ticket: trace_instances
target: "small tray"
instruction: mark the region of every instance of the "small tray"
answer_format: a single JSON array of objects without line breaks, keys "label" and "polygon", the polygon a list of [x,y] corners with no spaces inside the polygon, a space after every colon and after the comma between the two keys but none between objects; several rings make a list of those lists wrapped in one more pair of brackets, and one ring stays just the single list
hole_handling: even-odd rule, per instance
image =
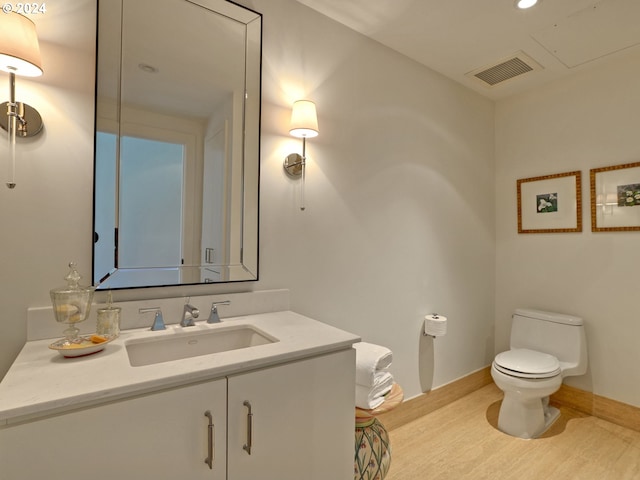
[{"label": "small tray", "polygon": [[[70,342],[65,338],[57,341],[49,345],[49,349],[56,350],[62,357],[71,358],[89,355],[102,351],[108,343],[117,338],[117,335],[94,335],[79,336],[76,340]],[[105,340],[98,343],[90,340],[97,337],[102,338]]]}]

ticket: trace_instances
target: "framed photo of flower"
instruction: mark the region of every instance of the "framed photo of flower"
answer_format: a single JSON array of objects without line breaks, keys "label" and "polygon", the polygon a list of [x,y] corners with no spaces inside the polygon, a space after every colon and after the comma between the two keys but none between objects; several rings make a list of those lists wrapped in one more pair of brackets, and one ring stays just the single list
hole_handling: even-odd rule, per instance
[{"label": "framed photo of flower", "polygon": [[591,218],[592,232],[621,231],[640,231],[640,162],[632,163],[593,169],[590,172]]},{"label": "framed photo of flower", "polygon": [[517,180],[518,226],[518,233],[557,233],[582,232],[582,213],[581,176],[580,170],[566,173],[556,174]]}]

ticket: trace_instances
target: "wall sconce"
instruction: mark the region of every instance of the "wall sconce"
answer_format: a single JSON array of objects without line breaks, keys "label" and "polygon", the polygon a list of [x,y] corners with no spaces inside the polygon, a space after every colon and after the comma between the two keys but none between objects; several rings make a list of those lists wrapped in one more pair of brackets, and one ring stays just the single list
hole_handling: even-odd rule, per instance
[{"label": "wall sconce", "polygon": [[16,136],[23,137],[30,137],[40,132],[43,126],[40,114],[32,107],[15,99],[15,75],[34,77],[42,75],[41,57],[35,25],[29,18],[14,12],[9,13],[0,13],[0,70],[9,73],[10,100],[0,106],[2,110],[7,112],[5,117],[0,110],[0,127],[7,131],[11,158],[9,181],[5,184],[11,189],[15,187],[15,148]]},{"label": "wall sconce", "polygon": [[283,165],[284,169],[289,176],[293,178],[301,177],[302,181],[301,186],[301,210],[305,210],[304,193],[306,158],[306,138],[312,138],[317,136],[319,132],[315,102],[307,100],[300,100],[293,103],[290,128],[290,134],[295,137],[302,138],[302,155],[295,153],[289,154],[285,159]]}]

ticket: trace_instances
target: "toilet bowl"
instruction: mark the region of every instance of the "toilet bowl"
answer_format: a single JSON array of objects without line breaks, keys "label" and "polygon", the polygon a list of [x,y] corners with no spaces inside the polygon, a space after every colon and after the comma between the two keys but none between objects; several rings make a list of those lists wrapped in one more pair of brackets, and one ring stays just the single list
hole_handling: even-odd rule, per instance
[{"label": "toilet bowl", "polygon": [[[524,349],[520,350],[511,350],[498,355],[492,365],[491,373],[495,383],[504,393],[497,427],[506,434],[522,438],[535,438],[544,432],[559,417],[559,410],[548,405],[548,397],[559,389],[562,383],[562,376],[558,361],[555,357],[542,353]],[[520,356],[527,357],[529,368],[518,362]],[[535,361],[539,355],[541,361],[536,365]],[[540,367],[549,364],[555,365],[548,368]],[[513,370],[513,366],[524,371]]]},{"label": "toilet bowl", "polygon": [[519,308],[513,315],[510,350],[497,354],[492,364],[491,374],[496,385],[505,393],[500,409],[498,424],[499,430],[510,435],[526,439],[535,438],[544,433],[560,415],[559,410],[549,405],[549,396],[559,390],[564,377],[570,375],[580,375],[586,372],[586,344],[582,320],[577,317]]}]

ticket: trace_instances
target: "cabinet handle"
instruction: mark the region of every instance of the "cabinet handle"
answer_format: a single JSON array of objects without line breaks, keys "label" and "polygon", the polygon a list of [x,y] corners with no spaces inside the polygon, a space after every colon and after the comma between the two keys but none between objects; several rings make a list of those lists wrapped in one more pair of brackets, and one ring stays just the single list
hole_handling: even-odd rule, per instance
[{"label": "cabinet handle", "polygon": [[251,456],[252,442],[252,430],[253,416],[252,409],[251,405],[249,401],[244,401],[243,404],[248,409],[247,418],[247,443],[243,447],[244,450]]},{"label": "cabinet handle", "polygon": [[215,427],[213,422],[213,418],[211,413],[208,409],[204,414],[208,419],[208,457],[204,461],[209,467],[211,470],[213,467],[213,462],[215,458],[214,453],[214,439]]}]

